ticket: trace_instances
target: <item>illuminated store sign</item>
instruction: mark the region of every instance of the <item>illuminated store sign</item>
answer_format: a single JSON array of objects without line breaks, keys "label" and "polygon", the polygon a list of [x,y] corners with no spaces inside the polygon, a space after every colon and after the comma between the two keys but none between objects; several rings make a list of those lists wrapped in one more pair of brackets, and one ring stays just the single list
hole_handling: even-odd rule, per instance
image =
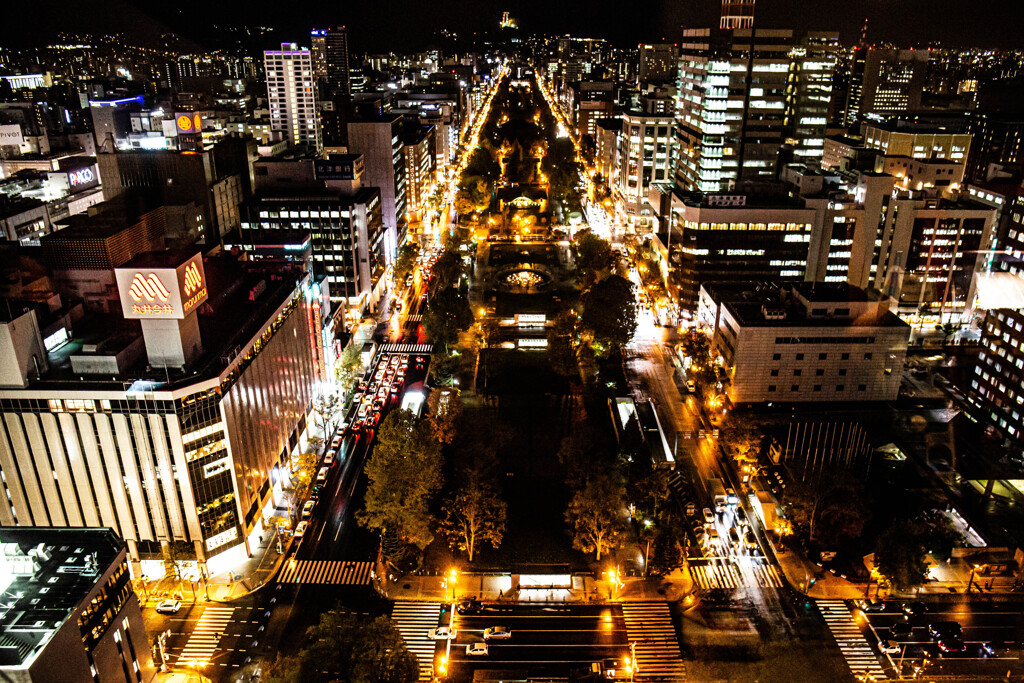
[{"label": "illuminated store sign", "polygon": [[69,183],[72,188],[79,188],[93,183],[96,179],[95,174],[91,168],[82,168],[68,173],[68,177]]},{"label": "illuminated store sign", "polygon": [[180,113],[175,116],[176,127],[178,134],[198,134],[202,132],[202,119],[200,114]]},{"label": "illuminated store sign", "polygon": [[208,295],[201,255],[197,254],[175,267],[131,267],[130,263],[126,267],[115,269],[124,318],[134,319],[183,318],[208,299]]}]

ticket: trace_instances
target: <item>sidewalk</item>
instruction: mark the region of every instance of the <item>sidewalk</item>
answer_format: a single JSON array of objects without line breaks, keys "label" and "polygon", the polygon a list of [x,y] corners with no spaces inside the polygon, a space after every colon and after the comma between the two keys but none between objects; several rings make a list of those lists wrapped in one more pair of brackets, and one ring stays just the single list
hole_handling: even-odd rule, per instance
[{"label": "sidewalk", "polygon": [[573,603],[586,604],[633,601],[678,601],[691,593],[693,585],[687,572],[680,570],[667,577],[637,578],[626,578],[614,586],[608,579],[599,579],[586,575],[572,575],[572,588],[561,586],[531,586],[513,585],[513,574],[460,574],[454,589],[448,583],[448,577],[444,575],[425,576],[409,575],[376,586],[381,594],[390,600],[427,601],[445,602],[468,597],[489,602],[528,603]]}]

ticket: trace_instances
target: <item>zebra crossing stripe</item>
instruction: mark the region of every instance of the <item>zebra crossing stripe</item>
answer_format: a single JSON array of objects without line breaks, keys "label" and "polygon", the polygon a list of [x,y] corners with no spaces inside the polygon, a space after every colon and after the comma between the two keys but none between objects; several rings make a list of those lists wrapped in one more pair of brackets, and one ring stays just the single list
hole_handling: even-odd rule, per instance
[{"label": "zebra crossing stripe", "polygon": [[[725,566],[718,564],[701,565],[690,563],[689,570],[691,578],[698,587],[705,590],[720,588],[730,589],[748,586],[748,581],[743,573],[731,562]],[[752,571],[756,585],[751,587],[783,587],[783,582],[775,566],[759,563],[752,566]]]},{"label": "zebra crossing stripe", "polygon": [[886,677],[885,671],[879,662],[874,652],[854,618],[847,604],[842,600],[829,600],[823,599],[815,601],[849,668],[855,676],[870,674],[877,677]]},{"label": "zebra crossing stripe", "polygon": [[636,679],[659,678],[670,676],[682,677],[684,670],[675,629],[667,604],[663,602],[628,602],[621,605],[626,628],[628,642],[635,643]]},{"label": "zebra crossing stripe", "polygon": [[193,662],[198,664],[207,663],[214,654],[226,627],[230,623],[235,607],[210,606],[205,609],[190,636],[184,648],[177,658],[176,662],[182,664]]},{"label": "zebra crossing stripe", "polygon": [[309,583],[351,585],[367,585],[371,583],[373,562],[306,560],[296,560],[288,563],[278,576],[278,583]]},{"label": "zebra crossing stripe", "polygon": [[427,632],[437,626],[441,607],[439,603],[421,602],[404,602],[400,601],[395,603],[392,609],[392,620],[411,653],[416,657],[419,664],[419,680],[432,680],[436,643],[427,637]]}]

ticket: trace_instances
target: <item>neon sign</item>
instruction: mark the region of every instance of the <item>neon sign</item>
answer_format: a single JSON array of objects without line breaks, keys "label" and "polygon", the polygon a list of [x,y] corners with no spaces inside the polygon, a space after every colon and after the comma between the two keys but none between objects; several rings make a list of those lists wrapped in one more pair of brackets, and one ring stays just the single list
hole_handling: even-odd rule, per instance
[{"label": "neon sign", "polygon": [[196,263],[192,261],[186,268],[184,274],[184,282],[183,291],[186,296],[190,296],[198,290],[202,285],[202,278],[198,270]]},{"label": "neon sign", "polygon": [[68,177],[69,182],[72,187],[77,187],[91,183],[95,180],[95,175],[91,168],[83,168],[78,170],[69,172]]},{"label": "neon sign", "polygon": [[137,302],[147,301],[152,302],[158,301],[166,303],[170,298],[170,293],[154,272],[145,277],[140,273],[136,273],[129,288],[129,293],[133,300]]}]

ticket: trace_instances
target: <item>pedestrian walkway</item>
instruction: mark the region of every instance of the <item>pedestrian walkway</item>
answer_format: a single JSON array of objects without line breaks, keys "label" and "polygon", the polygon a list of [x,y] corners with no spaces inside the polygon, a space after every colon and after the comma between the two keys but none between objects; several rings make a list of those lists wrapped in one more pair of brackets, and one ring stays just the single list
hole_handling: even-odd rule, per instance
[{"label": "pedestrian walkway", "polygon": [[390,343],[388,344],[382,344],[379,350],[380,353],[394,353],[417,354],[431,354],[433,349],[433,344],[402,344]]},{"label": "pedestrian walkway", "polygon": [[406,317],[406,322],[422,322],[422,314],[413,314]]},{"label": "pedestrian walkway", "polygon": [[780,588],[784,585],[778,570],[775,566],[762,559],[752,559],[750,570],[758,585],[753,586],[745,575],[735,564],[730,561],[725,564],[696,564],[691,561],[688,568],[692,579],[695,585],[704,590],[719,589],[732,589],[750,587],[769,587]]},{"label": "pedestrian walkway", "polygon": [[219,642],[235,611],[235,607],[215,606],[207,606],[192,632],[183,650],[178,656],[176,665],[206,664],[215,653]]},{"label": "pedestrian walkway", "polygon": [[282,570],[278,578],[279,583],[335,584],[350,585],[369,585],[371,581],[373,562],[310,560],[300,560],[289,562]]},{"label": "pedestrian walkway", "polygon": [[636,662],[635,679],[674,677],[681,677],[684,673],[684,667],[679,648],[678,640],[667,602],[624,602],[622,608],[629,644],[635,644],[634,654]]},{"label": "pedestrian walkway", "polygon": [[886,678],[885,671],[853,616],[845,601],[841,600],[820,599],[815,601],[853,674],[858,677],[869,674],[877,678]]},{"label": "pedestrian walkway", "polygon": [[392,611],[392,621],[406,643],[409,650],[417,659],[419,663],[420,680],[432,680],[435,654],[435,642],[427,637],[427,632],[437,627],[441,606],[435,602],[409,602],[399,601],[394,604]]}]

